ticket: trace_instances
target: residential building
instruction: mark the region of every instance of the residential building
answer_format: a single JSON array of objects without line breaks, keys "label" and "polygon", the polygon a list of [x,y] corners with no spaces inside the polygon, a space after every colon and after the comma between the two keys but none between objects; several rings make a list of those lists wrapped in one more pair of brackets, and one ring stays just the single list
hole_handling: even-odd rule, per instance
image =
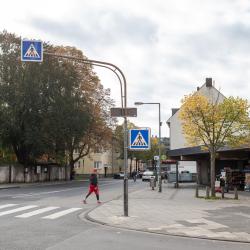
[{"label": "residential building", "polygon": [[[184,136],[182,132],[182,127],[181,122],[179,116],[179,109],[174,108],[176,109],[172,109],[172,116],[168,119],[167,123],[169,127],[170,131],[170,150],[168,151],[168,155],[171,159],[181,161],[194,161],[197,165],[197,169],[198,183],[208,185],[210,182],[210,159],[208,151],[201,148],[201,145],[197,145],[192,147],[188,146]],[[238,148],[234,148],[224,147],[218,150],[216,160],[216,174],[220,174],[222,170],[230,169],[230,171],[245,171],[250,169],[250,147]],[[218,90],[213,86],[212,78],[206,78],[206,82],[202,86],[197,88],[197,92],[207,97],[212,101],[216,101],[220,102],[224,100],[225,96]]]}]

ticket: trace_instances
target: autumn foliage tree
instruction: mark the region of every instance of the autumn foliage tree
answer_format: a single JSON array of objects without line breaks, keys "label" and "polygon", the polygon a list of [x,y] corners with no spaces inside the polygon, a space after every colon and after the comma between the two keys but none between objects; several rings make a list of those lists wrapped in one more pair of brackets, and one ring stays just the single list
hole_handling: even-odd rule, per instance
[{"label": "autumn foliage tree", "polygon": [[[0,33],[0,142],[3,148],[12,149],[16,156],[19,163],[27,165],[35,164],[39,158],[46,156],[48,161],[53,160],[59,163],[67,160],[72,170],[75,162],[97,148],[106,148],[111,134],[111,119],[109,113],[109,109],[114,104],[110,96],[110,91],[104,88],[91,65],[84,64],[77,60],[61,59],[49,55],[44,56],[44,62],[38,63],[21,62],[20,57],[21,45],[21,38],[4,31]],[[44,42],[44,50],[49,51],[51,53],[73,56],[81,58],[86,58],[81,51],[73,47],[55,46]],[[77,148],[80,153],[75,159],[73,153]]]},{"label": "autumn foliage tree", "polygon": [[182,105],[180,110],[179,117],[181,119],[183,132],[185,136],[188,145],[193,146],[201,146],[209,151],[210,155],[210,170],[211,192],[212,196],[215,196],[215,163],[216,153],[222,146],[232,146],[230,147],[242,146],[248,142],[249,134],[249,106],[248,101],[238,97],[236,98],[232,97],[226,98],[222,101],[219,101],[219,98],[212,100],[204,96],[197,93],[195,93],[185,97],[182,101]]}]

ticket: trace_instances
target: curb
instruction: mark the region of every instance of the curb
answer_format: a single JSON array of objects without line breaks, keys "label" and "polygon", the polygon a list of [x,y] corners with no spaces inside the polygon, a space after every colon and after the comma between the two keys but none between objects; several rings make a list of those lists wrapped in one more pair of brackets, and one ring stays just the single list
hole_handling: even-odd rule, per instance
[{"label": "curb", "polygon": [[15,186],[5,187],[1,187],[0,185],[0,190],[10,189],[19,188],[22,186]]},{"label": "curb", "polygon": [[131,231],[146,233],[154,234],[159,235],[163,235],[175,237],[189,238],[194,239],[206,240],[215,241],[226,242],[241,243],[246,244],[250,244],[250,242],[248,241],[233,240],[227,239],[210,238],[203,236],[205,237],[185,236],[187,235],[177,234],[173,234],[160,232],[156,232],[144,229],[134,228],[125,227],[117,226],[101,221],[95,219],[89,216],[89,213],[96,209],[96,207],[85,213],[84,218],[89,221],[93,223],[109,227],[114,228],[123,229]]},{"label": "curb", "polygon": [[[84,218],[89,221],[93,223],[109,227],[114,228],[123,229],[131,231],[146,233],[154,234],[159,235],[163,235],[175,237],[189,238],[194,239],[206,240],[224,242],[230,242],[237,243],[250,244],[250,241],[224,239],[213,238],[204,236],[189,236],[181,234],[175,234],[160,232],[151,231],[146,229],[139,228],[135,228],[125,227],[118,226],[111,224],[92,218],[89,214],[90,213],[96,209],[98,208],[96,207],[95,207],[91,209],[84,214]],[[107,203],[113,200],[115,200],[118,198],[114,199],[104,202]]]}]

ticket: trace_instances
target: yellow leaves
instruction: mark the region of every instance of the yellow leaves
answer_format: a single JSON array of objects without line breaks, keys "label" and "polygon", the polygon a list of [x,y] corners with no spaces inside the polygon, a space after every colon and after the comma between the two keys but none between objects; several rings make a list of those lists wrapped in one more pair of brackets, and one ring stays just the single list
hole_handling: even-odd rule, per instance
[{"label": "yellow leaves", "polygon": [[179,114],[182,124],[183,133],[185,136],[187,143],[192,146],[203,145],[207,146],[212,145],[218,148],[226,143],[232,145],[238,145],[249,142],[249,133],[250,129],[249,116],[249,105],[247,101],[241,98],[230,97],[219,103],[219,102],[211,103],[208,98],[198,93],[194,93],[184,97],[182,101],[182,105]]},{"label": "yellow leaves", "polygon": [[151,137],[151,145],[154,144],[154,145],[158,145],[158,138],[156,137]]}]

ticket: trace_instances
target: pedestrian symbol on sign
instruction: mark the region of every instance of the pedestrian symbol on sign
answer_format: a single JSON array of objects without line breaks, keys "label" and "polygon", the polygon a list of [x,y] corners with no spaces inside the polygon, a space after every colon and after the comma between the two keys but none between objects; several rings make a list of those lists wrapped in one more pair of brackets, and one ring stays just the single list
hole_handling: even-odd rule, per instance
[{"label": "pedestrian symbol on sign", "polygon": [[33,44],[32,42],[31,44],[24,56],[27,57],[36,58],[40,58],[40,57]]},{"label": "pedestrian symbol on sign", "polygon": [[30,40],[22,39],[21,42],[21,61],[36,62],[42,62],[43,60],[43,45],[42,41],[38,40]]},{"label": "pedestrian symbol on sign", "polygon": [[147,144],[142,135],[141,132],[139,132],[136,137],[132,144],[132,146],[147,146]]},{"label": "pedestrian symbol on sign", "polygon": [[139,128],[137,129],[130,129],[129,132],[129,149],[132,150],[149,150],[150,148],[150,129],[148,128]]}]

